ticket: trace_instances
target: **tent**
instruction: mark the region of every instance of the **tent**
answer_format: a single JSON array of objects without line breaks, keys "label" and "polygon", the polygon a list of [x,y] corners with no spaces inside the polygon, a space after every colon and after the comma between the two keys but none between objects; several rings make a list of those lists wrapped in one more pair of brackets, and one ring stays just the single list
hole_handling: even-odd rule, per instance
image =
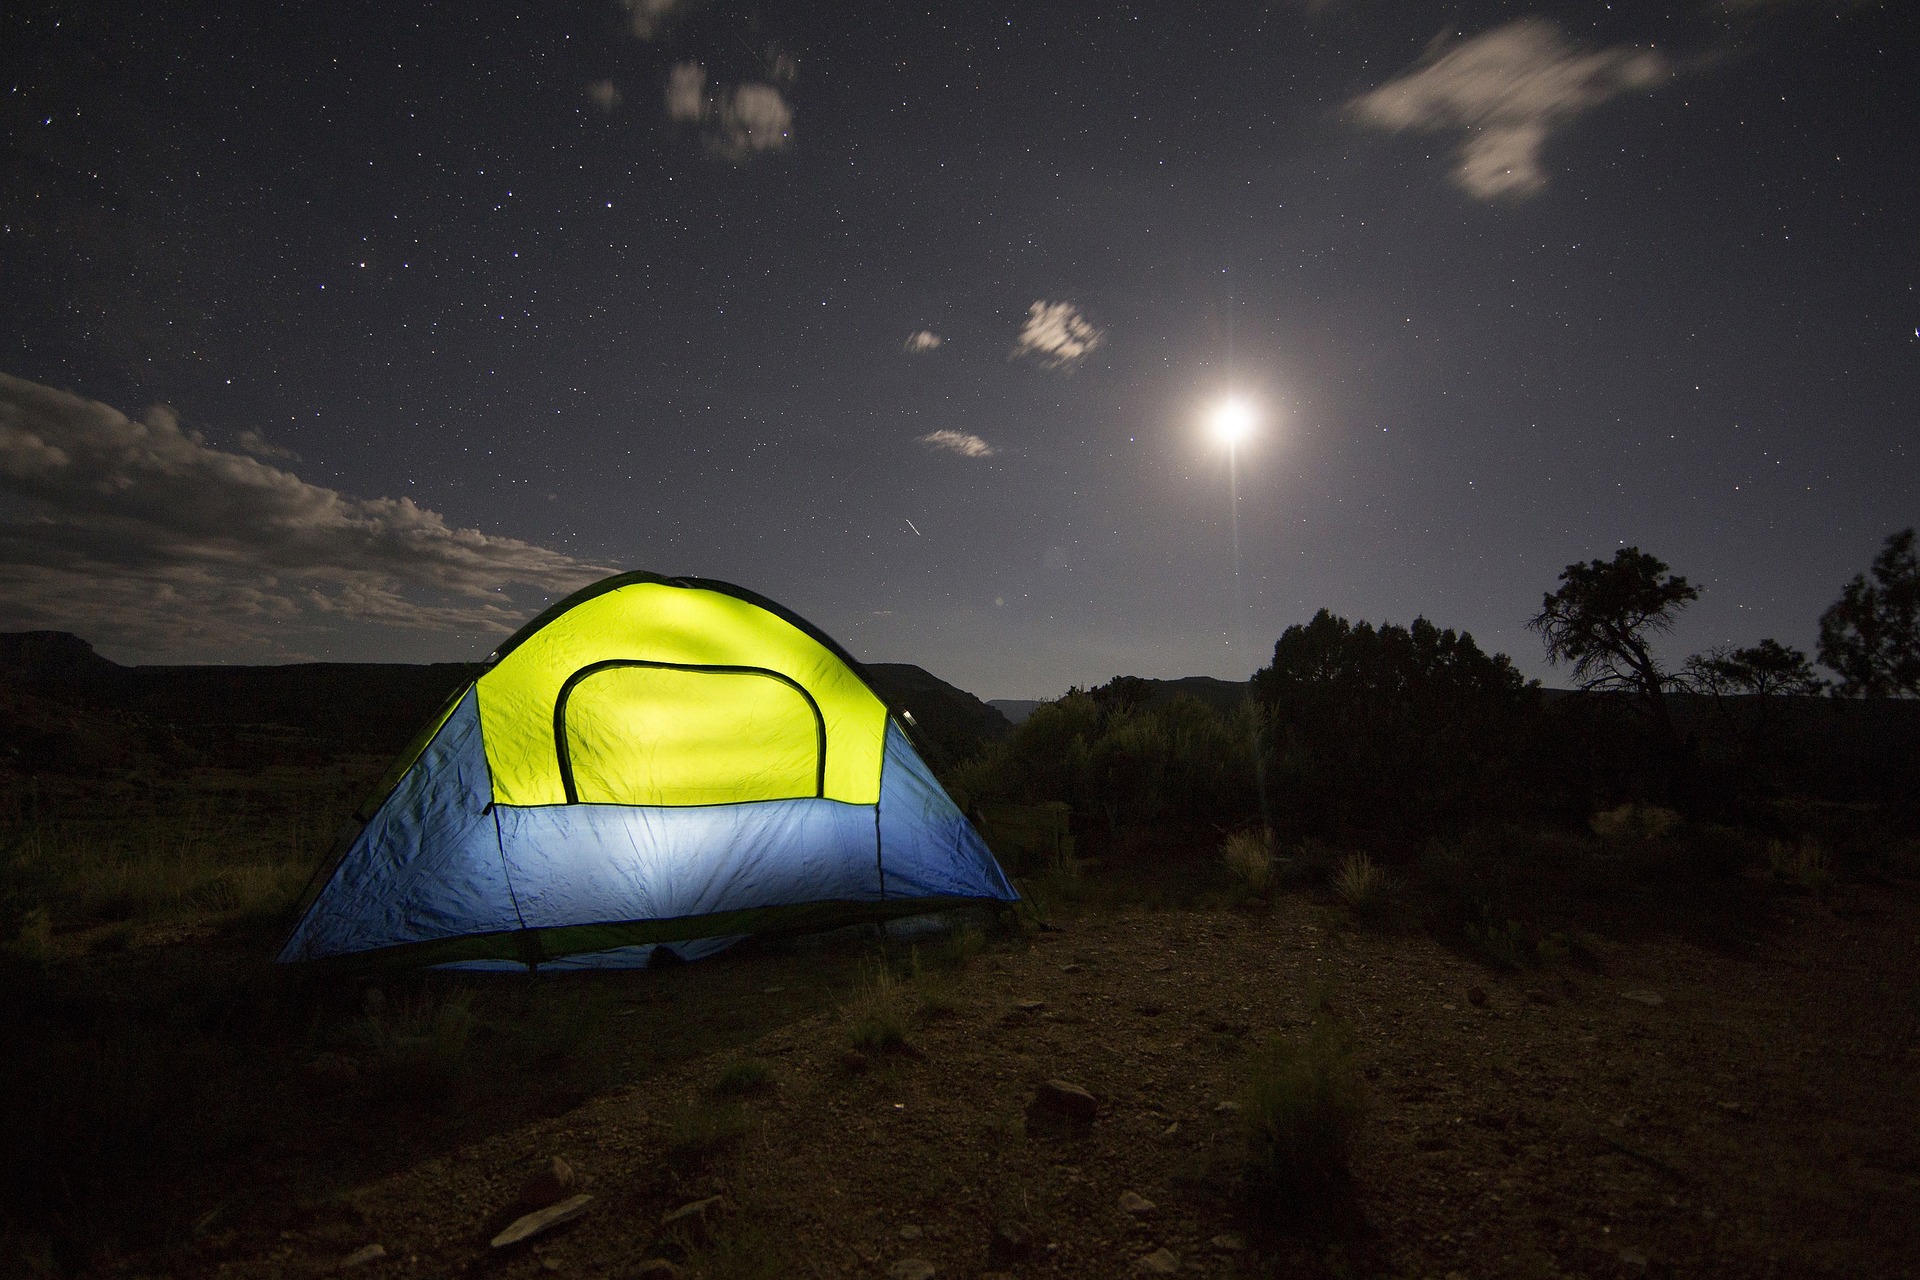
[{"label": "tent", "polygon": [[495,967],[644,964],[660,943],[689,959],[745,934],[826,928],[1018,898],[991,853],[924,764],[899,721],[862,678],[860,665],[814,626],[752,592],[718,581],[628,573],[602,580],[553,605],[499,648],[399,759],[345,838],[278,957],[285,963],[380,955],[413,963]]}]

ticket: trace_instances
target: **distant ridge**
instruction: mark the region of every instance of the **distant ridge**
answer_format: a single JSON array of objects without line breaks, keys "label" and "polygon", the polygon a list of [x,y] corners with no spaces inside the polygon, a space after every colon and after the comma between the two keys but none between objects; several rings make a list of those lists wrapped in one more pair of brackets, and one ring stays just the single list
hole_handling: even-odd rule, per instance
[{"label": "distant ridge", "polygon": [[[1172,679],[1139,678],[1148,691],[1142,706],[1159,707],[1181,696],[1191,697],[1221,709],[1232,709],[1245,700],[1250,692],[1250,682],[1225,680],[1206,676],[1192,676]],[[1015,725],[1023,723],[1039,706],[1056,699],[992,699],[987,702]]]},{"label": "distant ridge", "polygon": [[[261,751],[259,734],[236,737],[218,730],[238,726],[278,726],[301,735],[310,750],[391,753],[403,748],[452,693],[485,670],[482,664],[301,663],[274,665],[122,665],[100,656],[84,638],[61,630],[0,633],[0,678],[36,696],[180,727],[195,744],[218,755]],[[1005,717],[977,698],[911,664],[886,663],[865,667],[877,693],[892,707],[911,713],[916,737],[936,768],[945,768],[1012,730]]]}]

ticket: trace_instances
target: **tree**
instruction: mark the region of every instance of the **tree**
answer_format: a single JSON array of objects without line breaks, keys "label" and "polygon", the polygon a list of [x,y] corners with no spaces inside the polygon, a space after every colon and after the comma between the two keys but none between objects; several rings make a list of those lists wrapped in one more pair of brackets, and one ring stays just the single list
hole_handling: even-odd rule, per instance
[{"label": "tree", "polygon": [[1807,654],[1768,638],[1751,647],[1739,649],[1722,648],[1689,658],[1685,675],[1691,685],[1702,692],[1717,694],[1751,694],[1762,698],[1778,695],[1808,695],[1820,692],[1826,683],[1812,671]]},{"label": "tree", "polygon": [[1669,573],[1667,564],[1635,547],[1623,547],[1610,560],[1568,565],[1560,576],[1561,588],[1544,596],[1542,611],[1527,624],[1542,637],[1550,664],[1571,663],[1573,677],[1583,691],[1621,691],[1633,696],[1667,744],[1679,744],[1664,695],[1682,682],[1661,668],[1650,647],[1650,637],[1669,630],[1677,613],[1701,593],[1683,578]]},{"label": "tree", "polygon": [[1824,612],[1819,621],[1818,661],[1842,677],[1836,691],[1844,696],[1920,696],[1920,555],[1916,555],[1916,529],[1910,528],[1890,535],[1871,566],[1872,581],[1858,574],[1845,586],[1841,598]]},{"label": "tree", "polygon": [[1288,627],[1275,644],[1273,663],[1253,674],[1251,695],[1263,710],[1269,748],[1267,763],[1280,808],[1305,828],[1334,833],[1355,824],[1374,828],[1442,824],[1483,818],[1522,789],[1509,784],[1536,701],[1535,691],[1504,655],[1483,653],[1471,636],[1416,618],[1410,626],[1355,624],[1321,609],[1307,624]]}]

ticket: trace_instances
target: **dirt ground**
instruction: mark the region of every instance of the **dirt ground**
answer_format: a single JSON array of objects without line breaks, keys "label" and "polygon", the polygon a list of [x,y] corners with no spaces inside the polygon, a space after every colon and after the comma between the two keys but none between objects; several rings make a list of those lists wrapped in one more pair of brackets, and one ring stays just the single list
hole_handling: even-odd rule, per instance
[{"label": "dirt ground", "polygon": [[[623,1033],[641,1047],[694,1000],[746,1002],[765,1011],[764,1030],[552,1117],[500,1132],[336,1194],[285,1206],[276,1233],[213,1226],[188,1247],[123,1263],[122,1275],[636,1277],[662,1252],[706,1276],[1111,1277],[1131,1274],[1473,1277],[1920,1275],[1920,884],[1842,885],[1824,898],[1767,894],[1761,916],[1711,945],[1657,933],[1598,941],[1592,963],[1501,974],[1413,932],[1372,933],[1301,897],[1260,909],[1090,911],[1058,917],[1059,929],[994,940],[959,972],[903,987],[914,1052],[848,1062],[848,967],[807,952],[747,955],[624,978]],[[1319,998],[1352,1025],[1371,1100],[1354,1159],[1351,1211],[1277,1235],[1239,1212],[1229,1187],[1240,1140],[1233,1102],[1261,1041],[1304,1029]],[[569,1161],[591,1202],[576,1220],[515,1251],[488,1248],[525,1181],[556,1154]],[[1091,1124],[1047,1123],[1029,1105],[1049,1078],[1083,1085],[1100,1103]],[[662,1247],[664,1214],[718,1194],[710,1242],[689,1254]],[[734,1103],[714,1099],[715,1080],[742,1060],[766,1065],[767,1086]],[[723,1130],[704,1158],[685,1133],[705,1115]],[[1154,1206],[1123,1210],[1125,1192]]]}]

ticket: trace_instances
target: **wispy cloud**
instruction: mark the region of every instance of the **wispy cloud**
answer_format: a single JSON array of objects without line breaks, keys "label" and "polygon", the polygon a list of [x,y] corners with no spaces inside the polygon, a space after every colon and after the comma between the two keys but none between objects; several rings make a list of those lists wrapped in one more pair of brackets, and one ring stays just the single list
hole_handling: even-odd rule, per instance
[{"label": "wispy cloud", "polygon": [[297,462],[302,460],[299,454],[291,449],[271,443],[259,431],[252,429],[245,429],[238,434],[237,441],[243,450],[258,457]]},{"label": "wispy cloud", "polygon": [[793,112],[779,90],[770,84],[748,82],[723,93],[718,104],[716,146],[724,153],[737,160],[757,152],[785,149],[790,141]]},{"label": "wispy cloud", "polygon": [[1092,325],[1072,303],[1040,300],[1031,304],[1016,344],[1014,355],[1030,357],[1051,368],[1071,367],[1104,342],[1104,332]]},{"label": "wispy cloud", "polygon": [[305,481],[258,458],[214,448],[162,409],[136,421],[101,403],[0,373],[0,626],[75,629],[90,639],[153,657],[278,650],[349,621],[428,631],[502,633],[521,621],[526,613],[502,592],[510,582],[558,595],[594,579],[606,570],[531,543],[450,526],[441,515],[404,498],[359,499]]},{"label": "wispy cloud", "polygon": [[1460,44],[1435,48],[1420,67],[1353,100],[1348,107],[1361,122],[1387,130],[1464,131],[1454,176],[1459,185],[1478,199],[1535,194],[1547,184],[1539,154],[1551,131],[1618,94],[1655,86],[1672,74],[1669,60],[1651,49],[1623,45],[1589,52],[1571,45],[1549,20],[1530,18],[1514,21]]},{"label": "wispy cloud", "polygon": [[993,456],[996,450],[978,435],[951,429],[940,429],[920,438],[921,442],[930,448],[951,452],[968,458],[981,458]]},{"label": "wispy cloud", "polygon": [[618,107],[623,100],[623,96],[617,85],[610,79],[602,79],[590,83],[586,90],[588,98],[602,111],[610,113]]},{"label": "wispy cloud", "polygon": [[622,7],[628,12],[630,30],[635,37],[642,40],[651,40],[660,32],[675,10],[682,7],[681,0],[621,0]]},{"label": "wispy cloud", "polygon": [[706,119],[710,106],[706,91],[707,71],[698,61],[685,61],[670,68],[665,90],[665,101],[669,119],[681,122],[698,123]]},{"label": "wispy cloud", "polygon": [[695,60],[676,64],[669,72],[664,97],[669,119],[678,122],[707,125],[706,140],[712,149],[739,163],[755,153],[783,149],[791,138],[793,112],[775,85],[754,82],[708,91],[706,68]]},{"label": "wispy cloud", "polygon": [[920,353],[931,351],[942,345],[945,339],[931,331],[923,329],[913,333],[905,340],[904,349],[909,352]]}]

